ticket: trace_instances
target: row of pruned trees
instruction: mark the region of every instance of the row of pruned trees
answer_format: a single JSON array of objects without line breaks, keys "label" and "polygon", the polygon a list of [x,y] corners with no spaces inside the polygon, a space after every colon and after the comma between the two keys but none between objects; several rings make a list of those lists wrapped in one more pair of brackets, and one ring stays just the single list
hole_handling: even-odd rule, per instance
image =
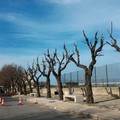
[{"label": "row of pruned trees", "polygon": [[[92,74],[93,68],[96,63],[96,58],[99,56],[101,56],[101,52],[103,48],[104,44],[105,45],[103,37],[98,38],[98,32],[95,33],[94,40],[92,41],[89,40],[86,35],[84,31],[83,32],[83,33],[85,40],[84,42],[88,47],[90,51],[91,55],[91,60],[89,64],[89,66],[87,66],[81,63],[80,58],[80,54],[76,44],[74,44],[74,52],[70,53],[71,52],[68,52],[67,48],[64,44],[63,48],[64,52],[63,51],[62,57],[58,57],[58,54],[56,49],[52,54],[48,49],[46,54],[44,54],[44,58],[43,58],[41,63],[39,63],[38,57],[34,62],[31,67],[29,67],[26,71],[27,75],[30,76],[31,79],[33,79],[37,87],[38,81],[39,83],[39,78],[43,75],[45,78],[46,76],[47,88],[47,97],[51,97],[50,86],[50,74],[52,73],[56,79],[58,88],[59,98],[61,101],[63,98],[63,88],[61,80],[62,71],[66,68],[69,63],[72,62],[78,67],[83,69],[85,73],[85,79],[86,93],[87,103],[93,103],[94,101],[92,90],[91,81]],[[40,96],[40,92],[38,88],[37,90],[38,96]]]},{"label": "row of pruned trees", "polygon": [[[102,54],[101,53],[105,44],[103,36],[102,35],[99,39],[98,36],[98,32],[95,33],[94,38],[92,41],[89,40],[84,31],[83,30],[83,34],[85,39],[84,43],[87,45],[89,50],[91,54],[91,60],[88,66],[85,65],[81,63],[80,58],[80,54],[76,44],[74,44],[74,52],[70,53],[70,51],[69,53],[65,45],[64,44],[63,49],[64,51],[62,56],[60,59],[58,56],[57,50],[54,51],[52,55],[49,51],[49,49],[45,55],[44,54],[44,59],[43,59],[41,64],[39,64],[39,61],[37,57],[36,64],[35,64],[31,66],[33,67],[28,69],[28,74],[31,74],[31,77],[34,76],[33,79],[33,80],[35,79],[37,80],[34,75],[38,72],[39,72],[39,76],[37,78],[41,76],[42,75],[46,77],[47,87],[47,97],[51,97],[50,86],[50,74],[52,73],[56,79],[58,88],[59,98],[61,101],[63,98],[63,93],[62,88],[61,75],[62,71],[66,68],[69,63],[72,62],[78,67],[83,69],[85,73],[85,79],[86,95],[87,103],[93,103],[94,101],[92,89],[91,80],[93,69],[96,62],[97,57],[102,56]],[[120,49],[118,45],[117,44],[117,39],[116,41],[110,32],[109,31],[110,38],[113,40],[110,42],[107,41],[106,43],[113,47],[118,51],[120,52]]]},{"label": "row of pruned trees", "polygon": [[[18,88],[20,89],[20,86],[24,86],[25,80],[27,81],[30,89],[30,92],[32,92],[31,83],[32,79],[34,81],[36,88],[38,96],[39,97],[41,96],[40,91],[40,86],[39,81],[42,76],[44,76],[46,79],[47,97],[48,98],[52,97],[51,96],[50,83],[50,77],[52,73],[56,79],[58,88],[59,98],[61,101],[63,98],[63,92],[61,78],[62,72],[67,66],[70,62],[72,62],[78,67],[84,70],[85,74],[85,78],[86,96],[86,102],[89,103],[93,103],[94,101],[92,89],[91,80],[93,70],[94,66],[97,63],[96,58],[102,55],[101,53],[105,44],[104,39],[102,36],[99,39],[98,36],[98,32],[95,33],[94,38],[91,42],[91,39],[90,41],[83,30],[83,33],[85,40],[84,42],[87,46],[89,50],[91,55],[91,59],[89,65],[87,66],[81,63],[80,58],[80,54],[76,44],[74,44],[74,51],[71,53],[68,51],[66,46],[64,44],[63,49],[64,53],[63,51],[62,57],[59,57],[57,52],[57,48],[52,54],[48,49],[46,54],[44,54],[44,57],[40,63],[39,58],[35,59],[37,60],[33,62],[31,66],[28,67],[28,68],[21,71],[18,70],[22,67],[20,67],[18,66],[16,71],[19,71],[17,75],[16,73],[12,76],[8,76],[10,77],[9,80],[13,80],[11,79],[13,76],[14,80],[11,83],[13,89],[15,83],[19,86]],[[109,32],[110,37],[112,40],[113,41],[109,42],[106,43],[113,47],[118,51],[120,52],[120,49],[118,45],[117,44],[117,39],[116,41],[112,35],[112,33],[113,32]],[[19,75],[23,73],[25,74],[23,75]],[[21,80],[21,81],[18,80],[22,79]],[[112,27],[111,30],[112,31]],[[4,67],[3,68],[4,70]],[[24,90],[25,92],[25,89]]]},{"label": "row of pruned trees", "polygon": [[[0,71],[0,86],[4,86],[6,92],[9,92],[14,93],[19,92],[21,94],[25,94],[26,96],[27,92],[28,92],[32,93],[33,91],[33,87],[36,87],[39,83],[39,87],[41,86],[43,87],[47,85],[43,82],[40,82],[35,84],[33,81],[33,79],[29,77],[27,71],[21,66],[19,66],[15,64],[7,64],[9,65],[4,65]],[[29,91],[27,88],[29,85]]]},{"label": "row of pruned trees", "polygon": [[[49,49],[45,55],[44,53],[44,59],[43,57],[42,61],[40,65],[39,60],[37,57],[36,62],[35,60],[31,67],[29,67],[26,71],[27,74],[35,83],[37,87],[38,84],[39,85],[39,80],[41,76],[42,76],[46,77],[47,97],[49,98],[51,97],[50,82],[50,77],[51,73],[53,74],[56,79],[58,88],[59,98],[61,101],[63,98],[63,92],[62,88],[64,87],[62,87],[61,76],[62,72],[67,66],[70,61],[65,50],[65,44],[64,47],[64,52],[62,56],[62,58],[58,57],[58,54],[56,49],[53,54],[50,54]],[[41,94],[40,96],[39,86],[37,88],[37,93],[40,98]]]}]

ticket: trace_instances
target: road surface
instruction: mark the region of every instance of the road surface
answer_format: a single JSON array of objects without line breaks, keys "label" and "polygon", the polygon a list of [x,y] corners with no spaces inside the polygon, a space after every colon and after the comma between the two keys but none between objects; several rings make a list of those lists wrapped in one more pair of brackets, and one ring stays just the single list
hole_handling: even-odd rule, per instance
[{"label": "road surface", "polygon": [[23,105],[18,105],[18,99],[16,98],[6,97],[4,98],[5,100],[5,106],[0,106],[0,120],[89,120],[91,119],[81,117],[79,116],[73,115],[66,113],[62,113],[46,107],[41,106],[37,104],[32,104],[24,101]]}]

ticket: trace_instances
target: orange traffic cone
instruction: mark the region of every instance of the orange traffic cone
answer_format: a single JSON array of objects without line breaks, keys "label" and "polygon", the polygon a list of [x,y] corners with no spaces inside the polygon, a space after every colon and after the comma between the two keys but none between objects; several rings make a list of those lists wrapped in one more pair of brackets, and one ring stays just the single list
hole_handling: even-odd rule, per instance
[{"label": "orange traffic cone", "polygon": [[35,100],[35,104],[38,104],[38,102],[36,98]]},{"label": "orange traffic cone", "polygon": [[22,105],[22,100],[23,99],[19,98],[19,105]]},{"label": "orange traffic cone", "polygon": [[2,98],[0,96],[0,104],[2,102]]},{"label": "orange traffic cone", "polygon": [[4,99],[2,99],[1,106],[4,106]]}]

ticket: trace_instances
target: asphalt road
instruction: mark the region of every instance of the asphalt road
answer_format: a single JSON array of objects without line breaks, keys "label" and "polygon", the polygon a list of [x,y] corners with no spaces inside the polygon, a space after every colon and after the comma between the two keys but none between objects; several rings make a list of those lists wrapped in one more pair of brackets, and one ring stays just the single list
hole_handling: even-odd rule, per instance
[{"label": "asphalt road", "polygon": [[37,104],[32,104],[24,101],[23,104],[24,105],[18,105],[18,99],[16,98],[5,97],[4,100],[5,98],[5,106],[0,106],[0,120],[89,120],[91,119],[81,117],[79,116],[73,115],[66,113],[62,113],[46,107],[41,106]]}]

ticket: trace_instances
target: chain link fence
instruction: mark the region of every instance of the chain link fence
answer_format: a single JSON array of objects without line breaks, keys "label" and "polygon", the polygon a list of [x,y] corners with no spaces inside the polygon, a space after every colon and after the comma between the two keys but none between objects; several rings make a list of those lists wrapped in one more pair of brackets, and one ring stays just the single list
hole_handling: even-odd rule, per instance
[{"label": "chain link fence", "polygon": [[[120,63],[116,63],[114,64],[106,65],[98,67],[94,67],[94,68],[91,81],[92,81],[92,86],[101,87],[99,86],[104,87],[109,86],[116,87],[120,86]],[[62,74],[62,81],[63,85],[71,85],[71,84],[75,86],[82,85],[84,85],[85,81],[85,75],[83,70],[81,70],[79,71],[67,73]]]}]

